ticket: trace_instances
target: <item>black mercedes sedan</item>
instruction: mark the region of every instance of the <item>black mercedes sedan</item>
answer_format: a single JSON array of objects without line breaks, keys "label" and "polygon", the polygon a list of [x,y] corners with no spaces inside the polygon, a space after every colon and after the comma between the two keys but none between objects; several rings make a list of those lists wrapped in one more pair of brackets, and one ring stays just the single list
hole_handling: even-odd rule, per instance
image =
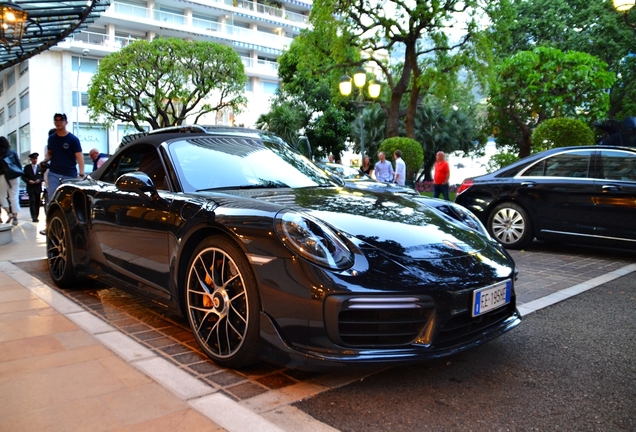
[{"label": "black mercedes sedan", "polygon": [[542,240],[636,249],[636,149],[624,147],[594,146],[580,146],[553,149],[532,155],[493,173],[478,177],[464,180],[458,191],[455,201],[473,212],[486,226],[491,235],[507,248],[516,249],[526,247],[535,237]]},{"label": "black mercedes sedan", "polygon": [[50,275],[59,287],[71,287],[83,278],[96,278],[149,299],[184,314],[201,349],[219,365],[238,368],[263,360],[290,367],[313,369],[359,363],[377,364],[416,361],[450,355],[481,344],[516,327],[521,321],[515,305],[515,264],[505,250],[493,240],[453,222],[435,209],[386,193],[368,193],[336,184],[320,169],[277,137],[257,130],[230,130],[192,126],[144,133],[126,141],[104,165],[85,180],[66,182],[54,193],[47,214],[47,256]]}]

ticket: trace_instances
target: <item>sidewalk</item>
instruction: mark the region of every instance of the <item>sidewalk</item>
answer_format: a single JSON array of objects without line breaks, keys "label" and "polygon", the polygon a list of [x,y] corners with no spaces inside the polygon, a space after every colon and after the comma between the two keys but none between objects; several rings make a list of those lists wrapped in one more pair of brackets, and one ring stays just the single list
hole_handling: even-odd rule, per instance
[{"label": "sidewalk", "polygon": [[186,402],[106,348],[92,336],[39,298],[12,277],[16,275],[15,268],[9,261],[45,258],[45,238],[37,233],[44,228],[44,223],[31,223],[27,210],[22,209],[19,225],[12,230],[13,241],[0,247],[0,431],[170,431],[222,431],[218,425],[193,409]]}]

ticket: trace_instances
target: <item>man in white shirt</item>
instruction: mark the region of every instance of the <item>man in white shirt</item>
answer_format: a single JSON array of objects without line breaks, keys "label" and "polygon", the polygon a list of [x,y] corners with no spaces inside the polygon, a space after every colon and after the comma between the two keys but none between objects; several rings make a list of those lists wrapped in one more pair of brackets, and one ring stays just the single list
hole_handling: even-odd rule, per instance
[{"label": "man in white shirt", "polygon": [[399,185],[405,185],[406,175],[406,167],[405,163],[402,158],[402,154],[401,150],[395,150],[394,154],[395,164],[395,171],[394,182]]}]

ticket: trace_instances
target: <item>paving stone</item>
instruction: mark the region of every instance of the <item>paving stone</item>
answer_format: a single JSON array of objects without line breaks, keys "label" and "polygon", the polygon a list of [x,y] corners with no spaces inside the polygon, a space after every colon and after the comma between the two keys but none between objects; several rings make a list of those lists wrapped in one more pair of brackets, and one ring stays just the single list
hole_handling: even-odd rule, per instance
[{"label": "paving stone", "polygon": [[206,376],[204,379],[209,382],[224,387],[229,385],[238,383],[245,380],[245,378],[233,372],[227,371],[223,371],[218,373]]},{"label": "paving stone", "polygon": [[297,381],[281,373],[260,377],[255,380],[269,389],[278,389],[292,385],[297,383]]},{"label": "paving stone", "polygon": [[264,393],[268,391],[268,389],[252,382],[246,382],[233,386],[224,388],[224,393],[229,393],[233,395],[240,400],[247,399]]}]

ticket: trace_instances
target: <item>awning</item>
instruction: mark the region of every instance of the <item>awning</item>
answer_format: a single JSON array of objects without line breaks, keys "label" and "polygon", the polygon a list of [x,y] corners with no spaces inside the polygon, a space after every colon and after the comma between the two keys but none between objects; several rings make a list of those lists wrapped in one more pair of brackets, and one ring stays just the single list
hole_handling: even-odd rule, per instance
[{"label": "awning", "polygon": [[54,1],[32,0],[22,1],[18,0],[14,2],[28,14],[27,22],[21,44],[8,50],[4,45],[0,44],[0,71],[17,64],[46,50],[63,40],[77,30],[85,27],[99,17],[110,5],[110,0],[86,0]]}]

